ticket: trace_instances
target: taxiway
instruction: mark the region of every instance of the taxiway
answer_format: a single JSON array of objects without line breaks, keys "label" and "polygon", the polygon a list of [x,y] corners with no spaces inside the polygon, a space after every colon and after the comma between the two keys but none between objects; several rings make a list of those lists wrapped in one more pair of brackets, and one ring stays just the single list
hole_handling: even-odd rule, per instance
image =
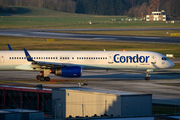
[{"label": "taxiway", "polygon": [[[134,30],[179,30],[180,28],[137,28],[133,29],[0,29],[0,35],[2,36],[6,36],[25,37],[42,38],[67,39],[76,40],[101,41],[120,42],[129,42],[144,43],[163,44],[173,44],[180,45],[180,39],[175,37],[152,37],[134,36],[130,36],[112,35],[104,35],[86,34],[82,34],[64,33],[54,33],[51,31],[113,31],[117,30],[120,31],[127,30],[125,31]],[[50,31],[52,32],[49,32]]]},{"label": "taxiway", "polygon": [[157,71],[152,73],[151,76],[151,80],[147,81],[144,80],[145,74],[141,71],[118,71],[110,70],[107,72],[104,70],[84,70],[83,73],[82,77],[76,78],[66,78],[50,74],[51,80],[50,82],[41,82],[35,79],[36,75],[40,73],[39,72],[17,71],[1,71],[0,74],[0,84],[10,85],[15,86],[23,86],[36,87],[37,84],[41,84],[45,87],[49,88],[58,87],[77,87],[79,82],[80,83],[87,83],[88,85],[82,87],[86,87],[102,89],[115,90],[124,91],[145,93],[149,93],[153,94],[153,103],[167,104],[180,105],[180,70],[173,70]]}]

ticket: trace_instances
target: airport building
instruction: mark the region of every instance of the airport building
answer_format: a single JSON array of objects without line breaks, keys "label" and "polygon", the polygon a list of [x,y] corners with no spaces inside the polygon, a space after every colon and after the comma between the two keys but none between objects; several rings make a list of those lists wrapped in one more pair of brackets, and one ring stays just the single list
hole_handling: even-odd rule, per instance
[{"label": "airport building", "polygon": [[45,113],[46,115],[52,114],[52,100],[51,102],[52,96],[52,91],[51,89],[47,89],[38,87],[36,88],[30,87],[26,87],[12,86],[0,85],[0,109],[25,109],[34,110],[38,110]]},{"label": "airport building", "polygon": [[91,117],[102,116],[100,117],[107,116],[121,117],[146,116],[151,116],[152,114],[152,94],[133,93],[121,91],[104,90],[87,88],[76,87],[74,88],[56,88],[52,89],[52,107],[53,115],[55,119],[60,118],[70,118],[87,117]]},{"label": "airport building", "polygon": [[41,112],[36,110],[20,109],[0,109],[0,120],[26,120],[24,119],[29,120],[44,120],[44,112]]},{"label": "airport building", "polygon": [[146,21],[166,21],[167,19],[167,15],[166,17],[165,12],[163,9],[161,12],[157,11],[158,12],[152,12],[152,15],[146,15]]}]

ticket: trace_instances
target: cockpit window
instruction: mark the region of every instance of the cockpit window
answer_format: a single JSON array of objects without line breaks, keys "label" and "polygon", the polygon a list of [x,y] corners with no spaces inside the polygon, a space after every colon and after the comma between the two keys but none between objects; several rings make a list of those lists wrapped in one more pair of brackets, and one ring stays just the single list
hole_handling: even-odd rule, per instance
[{"label": "cockpit window", "polygon": [[168,58],[166,57],[162,57],[162,60],[168,60]]}]

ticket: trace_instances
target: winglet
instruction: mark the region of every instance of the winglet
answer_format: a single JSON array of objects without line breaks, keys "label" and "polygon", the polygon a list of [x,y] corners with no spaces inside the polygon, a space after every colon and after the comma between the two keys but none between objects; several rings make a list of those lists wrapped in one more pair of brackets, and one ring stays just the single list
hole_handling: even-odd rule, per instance
[{"label": "winglet", "polygon": [[32,58],[26,49],[24,47],[24,50],[27,60],[32,62],[34,60]]},{"label": "winglet", "polygon": [[7,44],[10,51],[12,51],[13,50],[11,46],[9,45],[11,44]]}]

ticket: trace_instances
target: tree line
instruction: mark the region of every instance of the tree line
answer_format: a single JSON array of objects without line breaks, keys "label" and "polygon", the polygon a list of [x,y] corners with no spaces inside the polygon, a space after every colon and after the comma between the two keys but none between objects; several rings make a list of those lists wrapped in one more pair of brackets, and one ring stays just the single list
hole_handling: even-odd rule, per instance
[{"label": "tree line", "polygon": [[[165,10],[167,15],[180,17],[180,0],[0,0],[0,12],[5,11],[8,9],[3,6],[7,5],[16,6],[25,6],[40,7],[67,12],[76,13],[91,14],[98,15],[126,15],[132,17],[145,17],[145,15],[149,14],[153,11],[160,10]],[[14,11],[12,10],[14,9],[10,10],[8,11]]]}]

